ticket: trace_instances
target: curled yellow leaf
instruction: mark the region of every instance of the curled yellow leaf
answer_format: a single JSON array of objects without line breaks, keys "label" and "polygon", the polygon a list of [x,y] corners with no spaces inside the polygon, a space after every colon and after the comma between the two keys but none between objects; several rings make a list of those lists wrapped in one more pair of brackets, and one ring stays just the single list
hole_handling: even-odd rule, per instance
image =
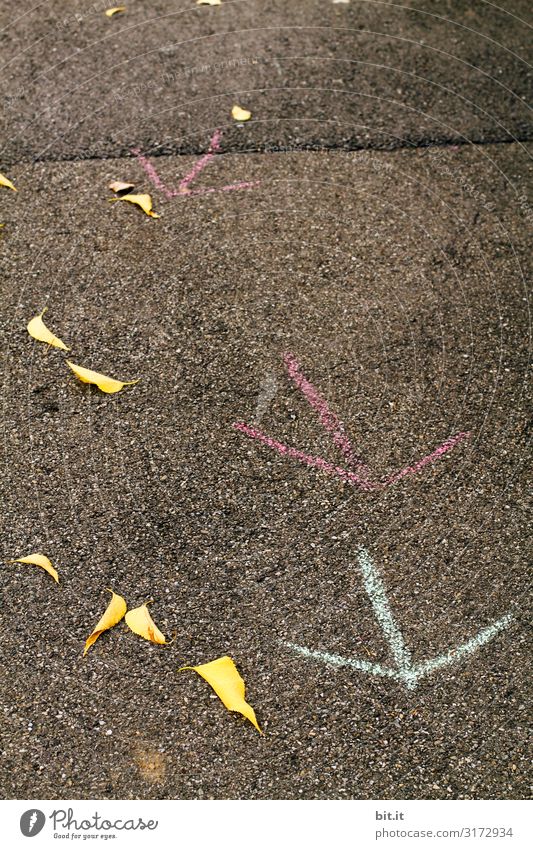
[{"label": "curled yellow leaf", "polygon": [[197,5],[204,5],[217,6],[222,4],[220,0],[197,0]]},{"label": "curled yellow leaf", "polygon": [[56,582],[59,583],[59,579],[57,570],[53,566],[50,560],[45,555],[38,553],[27,555],[29,556],[6,561],[11,564],[18,563],[37,565],[44,569],[47,573],[51,575]]},{"label": "curled yellow leaf", "polygon": [[233,119],[239,122],[243,122],[249,120],[251,117],[251,112],[243,108],[238,105],[234,105],[231,112]]},{"label": "curled yellow leaf", "polygon": [[121,381],[80,366],[73,363],[67,360],[67,364],[78,378],[83,382],[93,384],[106,393],[111,394],[118,392],[126,385],[133,385],[140,381],[139,379],[131,381]]},{"label": "curled yellow leaf", "polygon": [[262,735],[263,732],[258,724],[254,710],[245,700],[245,684],[238,671],[233,660],[228,655],[202,665],[182,667],[179,671],[192,670],[196,672],[208,682],[228,710],[238,712],[248,719]]},{"label": "curled yellow leaf", "polygon": [[6,187],[11,189],[16,192],[17,190],[13,183],[7,178],[2,174],[0,172],[0,186]]},{"label": "curled yellow leaf", "polygon": [[131,203],[140,207],[145,214],[153,218],[160,218],[160,216],[152,210],[152,197],[148,194],[127,194],[120,197],[110,198],[108,202],[125,201]]},{"label": "curled yellow leaf", "polygon": [[148,610],[147,602],[139,607],[129,611],[126,615],[125,620],[129,628],[136,634],[152,642],[159,644],[166,644],[167,640],[155,624]]},{"label": "curled yellow leaf", "polygon": [[122,620],[127,610],[127,606],[124,598],[117,594],[112,590],[108,588],[108,591],[112,593],[112,598],[107,607],[103,615],[90,635],[86,640],[83,655],[84,657],[90,648],[104,631],[109,630]]},{"label": "curled yellow leaf", "polygon": [[31,319],[27,326],[28,333],[35,339],[46,343],[52,346],[66,351],[70,350],[67,346],[46,327],[42,319],[42,317],[48,308],[44,308],[41,313]]},{"label": "curled yellow leaf", "polygon": [[109,184],[109,189],[115,193],[118,194],[125,192],[129,192],[130,190],[134,188],[134,184],[126,182],[120,181],[114,181]]},{"label": "curled yellow leaf", "polygon": [[116,14],[118,13],[122,13],[126,11],[126,7],[124,6],[116,6],[118,7],[113,7],[108,9],[105,11],[105,15],[110,18]]}]

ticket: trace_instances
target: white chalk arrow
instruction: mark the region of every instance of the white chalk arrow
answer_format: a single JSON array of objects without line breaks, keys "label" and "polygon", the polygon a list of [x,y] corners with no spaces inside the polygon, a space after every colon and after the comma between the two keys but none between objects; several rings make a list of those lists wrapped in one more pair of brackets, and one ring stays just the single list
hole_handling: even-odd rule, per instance
[{"label": "white chalk arrow", "polygon": [[416,688],[422,678],[472,655],[511,623],[513,619],[512,614],[507,614],[481,630],[469,640],[444,654],[419,664],[413,664],[411,654],[404,641],[402,633],[394,619],[383,582],[371,558],[365,549],[359,549],[358,560],[363,578],[365,589],[372,605],[375,616],[382,629],[392,655],[394,665],[389,667],[355,658],[345,658],[341,656],[312,650],[287,641],[283,644],[305,657],[313,658],[334,666],[347,666],[353,669],[377,676],[392,678],[410,689]]}]

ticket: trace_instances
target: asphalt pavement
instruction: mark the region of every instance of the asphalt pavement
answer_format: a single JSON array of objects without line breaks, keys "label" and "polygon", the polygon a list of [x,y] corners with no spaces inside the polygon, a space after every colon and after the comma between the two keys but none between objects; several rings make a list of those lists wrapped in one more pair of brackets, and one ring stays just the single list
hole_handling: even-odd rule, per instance
[{"label": "asphalt pavement", "polygon": [[[0,169],[19,190],[0,189],[2,376],[2,561],[38,550],[48,555],[61,573],[59,586],[37,567],[2,564],[0,792],[3,798],[333,798],[422,799],[527,798],[532,783],[527,729],[530,710],[529,530],[532,163],[530,9],[526,2],[487,3],[227,2],[212,8],[185,2],[128,3],[125,15],[106,18],[103,4],[46,2],[23,11],[2,0],[0,42],[4,67]],[[82,657],[83,644],[106,605],[109,585],[133,606],[153,597],[152,616],[174,643],[164,648],[139,639],[120,623]],[[265,736],[222,705],[201,678],[177,669],[228,654],[236,661]],[[75,380],[65,359],[124,380],[141,379],[114,396]],[[111,180],[127,180],[152,197],[156,220],[126,202],[109,203]],[[26,321],[47,306],[46,323],[72,348],[68,355],[31,340]],[[252,111],[252,120],[238,125],[229,114],[234,102]]]}]

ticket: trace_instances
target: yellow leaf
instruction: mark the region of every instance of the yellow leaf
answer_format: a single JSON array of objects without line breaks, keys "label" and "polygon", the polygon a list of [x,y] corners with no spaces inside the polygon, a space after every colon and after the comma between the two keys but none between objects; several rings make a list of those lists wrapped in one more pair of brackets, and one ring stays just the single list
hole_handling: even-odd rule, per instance
[{"label": "yellow leaf", "polygon": [[35,339],[47,343],[52,346],[66,351],[70,350],[67,346],[46,327],[42,319],[42,317],[48,308],[44,308],[40,314],[31,319],[27,326],[27,332]]},{"label": "yellow leaf", "polygon": [[120,181],[114,181],[109,184],[109,189],[115,193],[119,194],[123,192],[128,192],[134,188],[134,184],[129,183]]},{"label": "yellow leaf", "polygon": [[13,183],[2,174],[0,172],[0,186],[3,186],[11,189],[16,192],[17,190]]},{"label": "yellow leaf", "polygon": [[217,6],[222,4],[220,0],[197,0],[197,5],[204,5]]},{"label": "yellow leaf", "polygon": [[112,598],[107,607],[104,613],[91,634],[86,640],[83,655],[84,657],[90,648],[104,631],[108,630],[113,627],[122,620],[127,610],[127,606],[124,598],[109,589],[107,590],[112,593]]},{"label": "yellow leaf", "polygon": [[35,565],[42,567],[46,572],[50,574],[57,583],[59,583],[58,572],[52,565],[51,561],[45,556],[39,553],[35,553],[18,559],[6,561],[9,563],[21,563]]},{"label": "yellow leaf", "polygon": [[251,112],[238,106],[239,105],[234,105],[231,112],[232,116],[236,121],[241,122],[248,121],[251,117]]},{"label": "yellow leaf", "polygon": [[188,670],[193,670],[206,680],[210,685],[228,710],[239,712],[250,721],[261,734],[263,733],[258,724],[254,710],[245,700],[245,684],[238,671],[233,660],[229,656],[225,656],[203,665],[182,667],[179,671]]},{"label": "yellow leaf", "polygon": [[133,385],[140,381],[139,379],[131,381],[120,381],[99,373],[75,364],[67,360],[67,364],[78,378],[85,383],[95,384],[102,391],[106,393],[111,394],[118,392],[126,385]]},{"label": "yellow leaf", "polygon": [[126,7],[124,6],[116,6],[118,7],[113,7],[108,9],[105,11],[105,15],[110,18],[116,14],[118,13],[122,13],[126,11]]},{"label": "yellow leaf", "polygon": [[135,633],[150,641],[160,644],[166,644],[166,640],[163,634],[159,630],[152,619],[148,610],[147,602],[139,607],[129,611],[126,615],[125,620],[129,628]]},{"label": "yellow leaf", "polygon": [[160,216],[152,211],[152,200],[150,194],[127,194],[120,197],[109,199],[109,202],[126,201],[139,206],[145,214],[153,218],[159,218]]}]

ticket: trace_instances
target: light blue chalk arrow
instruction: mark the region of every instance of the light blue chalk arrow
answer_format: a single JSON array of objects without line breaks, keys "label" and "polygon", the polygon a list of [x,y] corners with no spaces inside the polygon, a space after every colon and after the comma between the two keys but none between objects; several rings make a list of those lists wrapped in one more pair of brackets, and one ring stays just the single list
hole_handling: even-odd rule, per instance
[{"label": "light blue chalk arrow", "polygon": [[409,689],[414,689],[422,678],[440,669],[456,663],[473,654],[509,625],[513,620],[512,614],[507,614],[481,630],[471,639],[446,653],[420,664],[413,664],[411,654],[405,644],[402,633],[393,617],[384,584],[371,558],[365,549],[359,549],[358,560],[363,578],[365,589],[372,605],[375,616],[381,627],[391,652],[395,665],[390,667],[372,663],[360,659],[344,657],[319,651],[314,651],[290,642],[283,642],[287,647],[306,657],[312,658],[336,666],[347,666],[359,671],[378,676],[391,678],[403,684]]}]

